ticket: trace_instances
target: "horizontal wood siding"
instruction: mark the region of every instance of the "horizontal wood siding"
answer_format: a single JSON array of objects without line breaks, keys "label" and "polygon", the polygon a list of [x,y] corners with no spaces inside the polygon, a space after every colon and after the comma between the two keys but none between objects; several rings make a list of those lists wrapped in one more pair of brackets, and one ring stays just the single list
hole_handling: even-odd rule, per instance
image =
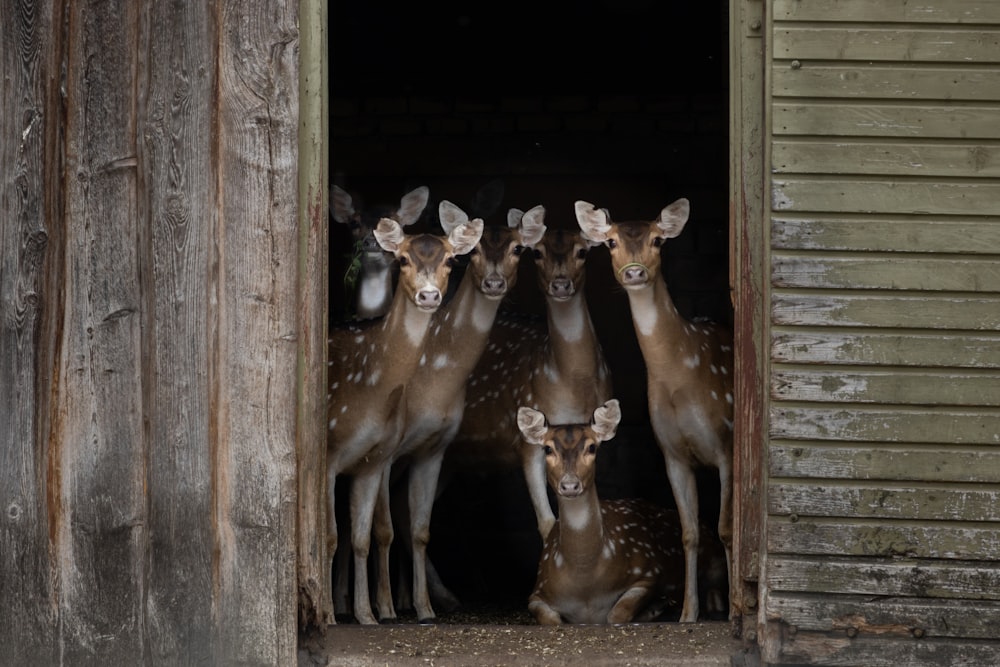
[{"label": "horizontal wood siding", "polygon": [[1000,41],[1000,4],[989,0],[882,0],[772,0],[770,83],[770,396],[763,590],[763,656],[770,664],[1000,664],[1000,649],[989,629],[1000,624],[1000,349]]}]

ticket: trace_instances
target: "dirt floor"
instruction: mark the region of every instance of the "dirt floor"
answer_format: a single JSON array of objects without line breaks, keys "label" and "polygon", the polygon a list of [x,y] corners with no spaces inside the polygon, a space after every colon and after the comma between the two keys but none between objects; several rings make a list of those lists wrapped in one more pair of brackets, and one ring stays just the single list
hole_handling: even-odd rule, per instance
[{"label": "dirt floor", "polygon": [[731,624],[727,621],[711,621],[688,624],[667,622],[606,626],[537,626],[525,611],[520,615],[497,617],[488,613],[453,614],[434,625],[420,625],[405,619],[392,625],[369,626],[347,623],[331,626],[323,636],[317,633],[301,638],[298,667],[516,667],[585,665],[591,667],[616,665],[633,666],[733,667],[753,664],[739,639],[733,637]]}]

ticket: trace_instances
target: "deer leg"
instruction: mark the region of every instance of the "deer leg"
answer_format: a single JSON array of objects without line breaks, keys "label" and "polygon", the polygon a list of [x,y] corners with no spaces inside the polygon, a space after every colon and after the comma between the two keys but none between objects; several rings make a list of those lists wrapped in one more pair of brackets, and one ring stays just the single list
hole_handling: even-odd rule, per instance
[{"label": "deer leg", "polygon": [[608,613],[607,622],[610,624],[619,624],[631,622],[636,616],[638,612],[642,607],[650,594],[650,588],[643,586],[634,586],[622,594]]},{"label": "deer leg", "polygon": [[698,555],[700,531],[698,512],[698,502],[696,478],[692,469],[684,462],[677,459],[667,458],[666,463],[666,470],[672,489],[681,523],[685,565],[684,599],[680,622],[696,622],[699,615],[699,602],[697,586]]},{"label": "deer leg", "polygon": [[548,604],[538,597],[532,596],[529,600],[528,608],[529,612],[533,614],[537,622],[541,625],[559,625],[563,622],[560,613],[554,609]]},{"label": "deer leg", "polygon": [[353,478],[351,488],[351,524],[354,570],[354,592],[353,609],[356,620],[362,624],[375,625],[377,622],[372,612],[369,592],[368,561],[371,540],[373,516],[381,478],[381,468],[358,474]]},{"label": "deer leg", "polygon": [[[732,572],[732,554],[733,532],[732,501],[733,488],[732,469],[729,460],[723,460],[719,466],[720,490],[720,509],[718,527],[719,536],[725,549],[727,582],[731,585],[733,579]],[[732,618],[732,605],[729,605],[730,611],[730,621]]]},{"label": "deer leg", "polygon": [[445,450],[441,448],[439,452],[414,462],[410,469],[409,489],[410,525],[413,565],[413,592],[414,604],[419,622],[432,622],[435,616],[430,600],[428,575],[432,574],[439,595],[443,594],[445,598],[451,598],[457,605],[457,598],[444,586],[427,557],[427,548],[430,538],[430,521]]},{"label": "deer leg", "polygon": [[521,444],[522,466],[532,503],[534,507],[539,531],[543,544],[555,523],[555,516],[550,504],[547,493],[547,482],[545,472],[544,453],[542,448],[530,445],[526,447]]},{"label": "deer leg", "polygon": [[[338,560],[343,560],[343,555],[338,547],[338,540],[335,495],[337,472],[332,466],[328,466],[327,475],[327,514],[326,518],[327,530],[327,553],[331,559],[331,567],[335,573],[335,583],[338,574],[341,574],[337,565]],[[346,606],[340,606],[343,602],[334,595],[331,606],[334,612],[331,618],[331,623],[335,624],[336,609],[346,609]]]},{"label": "deer leg", "polygon": [[376,584],[376,604],[380,622],[395,621],[396,615],[392,600],[391,582],[390,551],[394,536],[394,532],[391,515],[389,492],[389,470],[387,466],[381,477],[375,509],[374,522],[374,532],[378,565]]}]

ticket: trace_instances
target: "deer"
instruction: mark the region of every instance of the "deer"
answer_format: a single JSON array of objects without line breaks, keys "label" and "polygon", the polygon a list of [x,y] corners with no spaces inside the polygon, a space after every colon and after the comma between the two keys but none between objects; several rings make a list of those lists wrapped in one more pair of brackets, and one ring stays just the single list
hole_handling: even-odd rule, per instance
[{"label": "deer", "polygon": [[[338,550],[335,483],[340,474],[350,477],[351,543],[354,563],[353,614],[360,624],[376,624],[370,600],[367,567],[376,499],[382,486],[388,483],[388,471],[403,434],[407,407],[407,384],[417,368],[434,313],[441,307],[454,259],[471,251],[479,241],[484,227],[480,219],[459,224],[445,237],[428,234],[406,235],[400,223],[390,218],[381,218],[373,233],[380,247],[393,254],[399,266],[399,281],[389,310],[382,319],[332,328],[329,339],[327,473],[327,547],[334,557]],[[377,600],[381,618],[395,618],[391,597],[379,594]]]},{"label": "deer", "polygon": [[405,194],[395,208],[390,205],[379,205],[356,210],[353,196],[335,183],[330,190],[331,216],[335,222],[349,226],[354,245],[344,283],[346,287],[352,288],[355,305],[354,317],[358,319],[370,319],[384,316],[391,305],[394,290],[393,255],[384,251],[375,238],[374,229],[382,217],[392,218],[405,228],[418,221],[429,201],[429,187],[420,186]]},{"label": "deer", "polygon": [[696,622],[699,616],[698,577],[699,523],[698,494],[695,470],[703,465],[716,468],[721,486],[718,534],[725,548],[727,576],[731,579],[732,558],[733,360],[732,331],[716,323],[687,321],[677,310],[661,272],[661,249],[665,240],[679,236],[690,215],[690,202],[682,197],[662,209],[658,217],[651,221],[612,222],[609,212],[583,200],[575,202],[576,218],[585,238],[608,248],[615,277],[627,295],[633,324],[646,369],[648,407],[654,436],[665,460],[666,471],[681,520],[685,558],[685,582],[681,622]]},{"label": "deer", "polygon": [[[444,453],[456,435],[462,418],[468,377],[483,351],[501,302],[515,285],[522,256],[539,242],[545,232],[544,207],[536,206],[525,213],[516,208],[509,211],[506,225],[485,225],[479,244],[468,254],[468,265],[452,300],[433,315],[430,337],[425,342],[419,363],[408,384],[404,435],[395,458],[405,465],[409,514],[408,550],[412,558],[413,573],[412,596],[418,620],[423,623],[433,622],[435,615],[428,591],[426,551],[430,538],[430,520]],[[380,580],[389,581],[389,545],[394,537],[388,495],[380,495],[375,532],[380,554]],[[469,220],[467,214],[454,204],[444,199],[439,206],[439,220],[447,233]],[[434,574],[434,583],[444,589]]]},{"label": "deer", "polygon": [[525,442],[539,450],[544,457],[547,481],[557,498],[559,517],[544,542],[533,592],[529,596],[528,608],[539,624],[618,624],[653,620],[670,604],[672,596],[683,588],[683,569],[675,566],[683,556],[678,520],[668,510],[642,499],[600,500],[595,481],[597,453],[601,444],[614,438],[622,416],[618,399],[610,399],[595,409],[588,422],[552,425],[543,412],[523,405],[517,412],[517,425]]},{"label": "deer", "polygon": [[591,245],[578,230],[548,229],[533,253],[538,283],[546,302],[546,329],[515,318],[497,317],[485,350],[470,378],[463,417],[455,443],[445,454],[450,476],[456,469],[477,469],[520,468],[525,476],[541,539],[545,539],[555,522],[555,516],[547,493],[543,457],[539,448],[526,444],[521,437],[517,423],[517,407],[526,405],[542,411],[563,423],[576,423],[588,420],[593,410],[612,396],[612,379],[593,325],[584,294],[586,258]]}]

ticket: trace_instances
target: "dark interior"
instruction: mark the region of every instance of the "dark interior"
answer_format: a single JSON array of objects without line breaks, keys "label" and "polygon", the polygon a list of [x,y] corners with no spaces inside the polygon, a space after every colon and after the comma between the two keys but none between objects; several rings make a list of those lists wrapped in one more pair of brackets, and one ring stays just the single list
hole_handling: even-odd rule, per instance
[{"label": "dark interior", "polygon": [[[691,199],[691,219],[681,236],[664,245],[664,274],[680,313],[732,323],[728,273],[728,1],[583,0],[572,3],[389,3],[367,0],[333,0],[330,4],[330,168],[333,180],[367,202],[394,202],[418,184],[430,187],[431,201],[415,231],[438,231],[437,204],[446,198],[489,223],[504,221],[507,209],[545,205],[549,227],[576,228],[572,202],[581,198],[608,209],[615,220],[651,219],[679,196]],[[435,507],[430,552],[443,578],[468,608],[487,606],[523,610],[533,582],[540,544],[521,472],[489,475],[466,470],[447,487]],[[674,506],[662,459],[648,426],[644,365],[635,340],[627,298],[614,281],[605,248],[595,248],[588,257],[587,298],[624,413],[618,436],[600,450],[599,490],[602,497],[643,497]],[[343,319],[348,311],[342,279],[351,242],[342,226],[331,224],[330,267],[331,320]],[[505,309],[543,316],[545,309],[528,261]],[[714,528],[718,510],[718,483],[712,470],[701,476],[701,513]],[[488,184],[501,187],[502,197],[485,205],[476,195]]]}]

